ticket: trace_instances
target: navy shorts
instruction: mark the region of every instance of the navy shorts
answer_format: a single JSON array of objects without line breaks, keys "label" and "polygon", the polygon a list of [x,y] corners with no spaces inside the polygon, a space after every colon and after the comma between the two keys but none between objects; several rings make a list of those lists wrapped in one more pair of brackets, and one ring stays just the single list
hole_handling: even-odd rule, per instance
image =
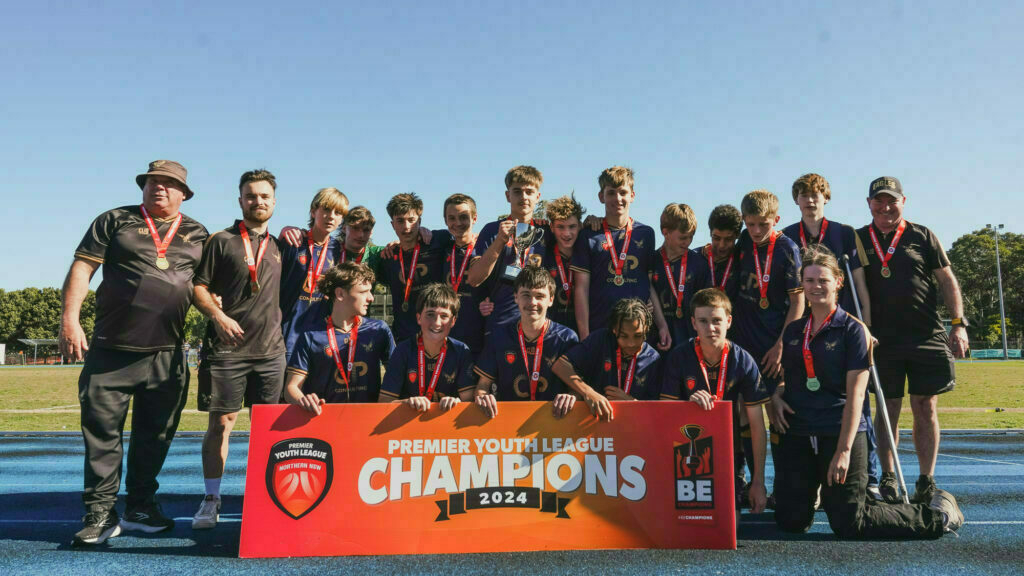
[{"label": "navy shorts", "polygon": [[904,344],[888,345],[881,343],[874,350],[875,363],[886,399],[903,398],[906,392],[912,395],[932,396],[951,391],[955,386],[955,371],[954,360],[944,334],[917,344],[908,345]]}]

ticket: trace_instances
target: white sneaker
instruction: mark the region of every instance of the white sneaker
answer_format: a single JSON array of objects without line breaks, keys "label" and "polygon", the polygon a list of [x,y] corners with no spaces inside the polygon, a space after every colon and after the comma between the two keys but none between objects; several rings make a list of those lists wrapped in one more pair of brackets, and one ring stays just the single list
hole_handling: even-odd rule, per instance
[{"label": "white sneaker", "polygon": [[219,512],[221,508],[221,498],[218,496],[206,495],[192,521],[192,529],[209,529],[214,528],[219,520]]}]

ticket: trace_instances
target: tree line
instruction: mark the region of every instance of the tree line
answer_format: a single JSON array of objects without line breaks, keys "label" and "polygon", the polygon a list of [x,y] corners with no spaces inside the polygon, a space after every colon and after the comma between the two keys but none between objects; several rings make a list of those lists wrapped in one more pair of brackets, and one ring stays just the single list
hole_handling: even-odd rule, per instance
[{"label": "tree line", "polygon": [[[957,238],[948,252],[952,267],[961,287],[966,315],[969,321],[968,334],[974,348],[1002,348],[994,233],[988,229],[980,229]],[[61,290],[56,288],[27,288],[14,291],[0,290],[0,342],[6,343],[8,352],[31,349],[17,341],[22,338],[41,339],[55,339],[59,331],[61,307]],[[1000,237],[1000,250],[1007,329],[1012,347],[1019,347],[1024,325],[1024,235],[1004,232]],[[190,308],[186,319],[185,340],[193,346],[199,345],[206,327],[206,319],[196,308]],[[90,340],[93,332],[95,312],[95,292],[90,291],[82,306],[81,323]]]}]

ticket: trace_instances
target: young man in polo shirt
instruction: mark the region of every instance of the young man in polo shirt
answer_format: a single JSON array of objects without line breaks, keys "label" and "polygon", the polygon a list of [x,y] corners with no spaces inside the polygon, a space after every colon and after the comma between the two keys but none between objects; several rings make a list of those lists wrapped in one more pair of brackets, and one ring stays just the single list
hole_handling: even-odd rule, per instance
[{"label": "young man in polo shirt", "polygon": [[[532,166],[520,165],[509,170],[505,177],[505,196],[510,206],[510,216],[503,221],[494,221],[485,225],[477,238],[466,280],[473,286],[486,288],[493,309],[486,318],[485,335],[489,336],[498,325],[516,322],[519,316],[513,285],[519,272],[527,265],[539,266],[545,253],[544,239],[551,231],[544,226],[534,226],[533,214],[541,195],[540,188],[544,180],[541,172]],[[516,228],[519,223],[529,224],[529,229],[524,235],[516,237]]]},{"label": "young man in polo shirt", "polygon": [[664,241],[655,258],[656,264],[652,274],[652,286],[657,295],[670,330],[673,344],[685,342],[694,336],[691,314],[690,302],[694,293],[708,284],[709,271],[706,260],[698,251],[689,249],[697,228],[696,216],[688,204],[672,203],[665,207],[661,215],[660,225]]},{"label": "young man in polo shirt", "polygon": [[[267,170],[253,170],[243,174],[239,183],[239,203],[244,217],[229,228],[211,235],[204,246],[203,258],[195,278],[195,306],[210,319],[204,340],[207,368],[200,379],[199,409],[209,412],[208,428],[204,438],[202,455],[206,496],[193,519],[193,528],[211,528],[216,525],[220,507],[220,485],[228,452],[230,432],[242,407],[260,403],[276,403],[280,400],[286,362],[279,301],[281,274],[281,255],[278,244],[266,228],[275,207],[276,178]],[[221,307],[216,304],[211,294],[217,294],[222,300]]]},{"label": "young man in polo shirt", "polygon": [[651,285],[651,275],[656,264],[654,230],[649,226],[634,221],[629,215],[630,206],[635,199],[633,171],[628,167],[616,166],[605,170],[599,176],[599,199],[605,207],[605,213],[600,230],[585,229],[580,234],[578,247],[574,250],[572,267],[575,274],[575,309],[579,336],[585,339],[591,331],[606,326],[613,303],[621,299],[632,298],[653,302],[655,324],[659,332],[658,349],[667,350],[671,345],[671,336],[658,298]]},{"label": "young man in polo shirt", "polygon": [[[74,537],[74,545],[97,545],[129,528],[155,533],[173,527],[173,520],[164,516],[156,500],[157,478],[175,433],[187,395],[189,372],[183,348],[185,315],[192,301],[191,283],[208,233],[202,225],[180,212],[181,203],[194,195],[186,183],[187,170],[176,161],[156,160],[135,181],[142,190],[142,205],[129,205],[104,212],[95,219],[76,250],[63,289],[63,305],[59,341],[62,353],[74,361],[86,360],[78,381],[85,456],[83,501],[86,511],[82,528]],[[102,265],[104,277],[97,291],[94,335],[90,346],[78,318],[94,272]],[[123,459],[122,435],[130,400],[133,408],[126,480],[127,510],[121,522],[115,509]]]},{"label": "young man in polo shirt", "polygon": [[482,350],[485,320],[479,305],[486,297],[486,288],[473,286],[467,281],[469,267],[478,236],[473,230],[477,219],[477,208],[474,198],[464,194],[453,194],[444,201],[444,216],[447,229],[435,231],[431,234],[442,236],[442,244],[444,257],[442,276],[443,283],[451,287],[458,296],[460,301],[451,331],[450,336],[468,346],[475,357]]},{"label": "young man in polo shirt", "polygon": [[[929,502],[935,490],[934,471],[938,450],[940,429],[936,411],[938,395],[952,390],[955,385],[954,357],[964,357],[967,349],[966,323],[960,289],[942,245],[932,231],[921,225],[908,222],[903,218],[905,199],[899,179],[882,176],[871,183],[867,202],[873,222],[857,231],[857,251],[865,273],[872,310],[870,327],[879,344],[875,351],[875,358],[891,423],[897,428],[904,394],[909,390],[913,421],[913,435],[921,474],[917,481],[913,501]],[[880,442],[878,450],[884,472],[879,486],[882,496],[888,501],[899,500],[889,444]],[[954,321],[948,339],[937,310],[939,291]],[[876,415],[876,430],[881,424],[881,415]],[[899,443],[896,436],[891,445]]]},{"label": "young man in polo shirt", "polygon": [[575,275],[571,268],[571,264],[576,242],[579,235],[585,210],[572,195],[557,198],[546,205],[546,215],[550,223],[550,234],[546,240],[546,248],[541,266],[549,271],[556,284],[555,299],[547,314],[549,318],[573,330],[577,330],[574,302],[574,285]]},{"label": "young man in polo shirt", "polygon": [[714,208],[709,216],[708,224],[711,242],[701,249],[701,253],[708,265],[709,270],[707,287],[717,288],[725,292],[730,299],[734,297],[737,292],[739,283],[738,261],[739,257],[736,245],[741,233],[743,222],[741,213],[737,208],[731,205],[719,205]]},{"label": "young man in polo shirt", "polygon": [[325,188],[318,191],[310,205],[309,231],[305,233],[300,246],[293,246],[285,242],[281,242],[282,269],[280,299],[282,314],[282,331],[289,357],[294,350],[295,343],[303,330],[309,327],[319,313],[320,303],[326,298],[316,290],[320,277],[340,259],[341,243],[330,235],[340,226],[348,210],[348,198],[336,188]]},{"label": "young man in polo shirt", "polygon": [[382,380],[381,367],[388,363],[395,346],[390,330],[384,321],[366,317],[369,305],[374,299],[373,293],[374,275],[367,265],[347,262],[330,268],[321,279],[317,289],[329,298],[330,307],[320,319],[316,327],[302,334],[289,361],[284,396],[286,401],[318,415],[324,403],[373,403],[378,401]]}]

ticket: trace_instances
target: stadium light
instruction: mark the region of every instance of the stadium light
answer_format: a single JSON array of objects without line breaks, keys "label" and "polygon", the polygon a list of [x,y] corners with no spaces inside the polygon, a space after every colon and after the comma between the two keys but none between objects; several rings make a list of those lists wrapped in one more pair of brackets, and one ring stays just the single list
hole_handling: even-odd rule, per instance
[{"label": "stadium light", "polygon": [[1003,346],[1004,360],[1009,360],[1008,351],[1006,325],[1003,292],[1001,277],[1001,269],[999,249],[999,231],[1005,227],[1002,223],[995,226],[987,223],[986,228],[993,231],[995,239],[995,246],[997,270],[1001,323],[1001,327]]}]

